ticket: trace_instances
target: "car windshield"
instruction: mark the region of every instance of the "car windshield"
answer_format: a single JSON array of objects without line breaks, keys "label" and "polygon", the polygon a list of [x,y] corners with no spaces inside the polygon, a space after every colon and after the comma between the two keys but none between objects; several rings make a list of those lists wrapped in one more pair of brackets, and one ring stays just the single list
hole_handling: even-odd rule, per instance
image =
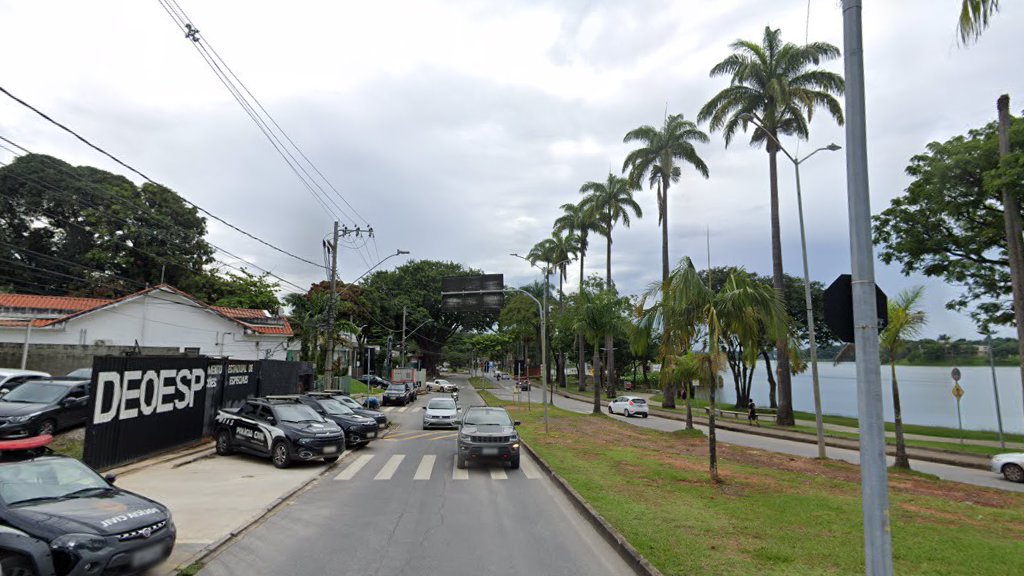
[{"label": "car windshield", "polygon": [[34,403],[40,403],[47,404],[55,402],[65,394],[69,389],[67,385],[32,382],[27,382],[4,396],[2,401],[7,402]]},{"label": "car windshield", "polygon": [[92,368],[80,368],[68,373],[66,377],[75,378],[79,378],[90,379],[92,374]]},{"label": "car windshield", "polygon": [[406,388],[404,384],[390,384],[387,390],[390,392],[405,392]]},{"label": "car windshield", "polygon": [[496,409],[475,409],[467,412],[464,419],[464,424],[469,425],[495,425],[512,426],[512,421],[505,410]]},{"label": "car windshield", "polygon": [[354,400],[346,396],[335,396],[332,398],[351,408],[361,408],[360,404]]},{"label": "car windshield", "polygon": [[313,409],[305,405],[297,404],[293,405],[278,405],[274,407],[274,411],[279,421],[288,422],[322,422],[323,420]]},{"label": "car windshield", "polygon": [[68,458],[48,458],[46,459],[0,465],[0,500],[7,505],[27,504],[33,501],[55,500],[65,498],[92,496],[113,490],[106,481],[86,466],[76,460]]},{"label": "car windshield", "polygon": [[428,404],[427,409],[449,410],[456,410],[456,404],[454,400],[447,398],[436,398],[431,400]]},{"label": "car windshield", "polygon": [[318,401],[326,413],[334,415],[352,415],[353,413],[350,408],[340,401],[333,398],[322,398]]}]

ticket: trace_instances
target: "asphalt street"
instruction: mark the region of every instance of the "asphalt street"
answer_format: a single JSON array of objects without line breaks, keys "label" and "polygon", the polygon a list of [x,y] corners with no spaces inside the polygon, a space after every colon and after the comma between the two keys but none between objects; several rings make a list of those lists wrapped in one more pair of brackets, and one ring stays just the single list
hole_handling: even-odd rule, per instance
[{"label": "asphalt street", "polygon": [[[1009,482],[1000,475],[984,470],[920,461],[911,461],[912,468],[948,480],[1009,491],[1024,492],[1024,484]],[[816,444],[805,443],[718,429],[716,435],[719,441],[741,446],[756,448],[790,455],[814,458],[818,456]],[[633,425],[664,431],[682,430],[686,425],[680,421],[652,416],[648,418],[629,418],[619,415],[611,416]],[[582,413],[592,412],[593,402],[584,402],[556,395],[554,401],[556,407]],[[826,453],[829,458],[859,464],[859,451],[828,447]],[[493,391],[497,397],[507,400],[513,399],[512,385],[510,379],[494,383],[502,387]],[[543,409],[541,386],[535,385],[529,394],[531,403],[538,409]],[[521,392],[515,397],[524,403],[527,399],[527,392]],[[706,426],[695,426],[707,433]],[[889,457],[889,465],[894,459]],[[607,408],[602,408],[607,415]]]},{"label": "asphalt street", "polygon": [[[633,573],[524,452],[520,469],[473,465],[467,470],[455,469],[456,431],[421,429],[422,407],[432,395],[423,396],[408,408],[389,407],[387,414],[399,427],[397,431],[363,449],[347,452],[336,468],[273,515],[225,547],[201,570],[204,575],[286,574],[290,575],[355,574],[363,576],[418,576],[427,574],[617,576]],[[464,377],[449,378],[460,386],[461,405],[482,403]]]}]

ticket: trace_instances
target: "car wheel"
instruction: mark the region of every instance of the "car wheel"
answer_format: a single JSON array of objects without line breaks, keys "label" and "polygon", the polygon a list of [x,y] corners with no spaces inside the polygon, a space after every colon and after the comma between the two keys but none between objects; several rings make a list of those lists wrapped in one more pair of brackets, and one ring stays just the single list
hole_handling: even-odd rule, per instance
[{"label": "car wheel", "polygon": [[233,451],[231,444],[231,436],[229,430],[222,430],[217,434],[216,447],[216,454],[223,456],[231,455]]},{"label": "car wheel", "polygon": [[623,412],[624,416],[628,418],[633,416],[633,414],[627,409]]},{"label": "car wheel", "polygon": [[287,443],[283,441],[278,441],[273,444],[271,453],[273,464],[278,468],[286,468],[290,466],[291,462]]},{"label": "car wheel", "polygon": [[1002,471],[1007,480],[1020,483],[1020,482],[1024,482],[1024,469],[1019,465],[1010,463],[1003,466]]},{"label": "car wheel", "polygon": [[40,423],[37,429],[37,435],[53,435],[56,431],[56,422],[51,419],[47,419]]},{"label": "car wheel", "polygon": [[614,412],[611,405],[609,403],[608,410],[609,414],[614,414]]},{"label": "car wheel", "polygon": [[326,457],[323,459],[325,463],[329,464],[333,464],[334,462],[338,461],[339,457],[340,456],[333,456],[329,457]]},{"label": "car wheel", "polygon": [[642,417],[645,418],[647,418],[649,414],[647,413],[642,413]]},{"label": "car wheel", "polygon": [[461,469],[465,469],[467,467],[467,463],[465,457],[461,455],[460,454],[457,458],[457,468]]},{"label": "car wheel", "polygon": [[520,457],[518,456],[514,456],[510,461],[510,468],[513,469],[519,469],[520,465]]},{"label": "car wheel", "polygon": [[0,562],[0,573],[5,575],[20,576],[36,576],[36,572],[32,563],[25,557],[17,554],[5,555]]}]

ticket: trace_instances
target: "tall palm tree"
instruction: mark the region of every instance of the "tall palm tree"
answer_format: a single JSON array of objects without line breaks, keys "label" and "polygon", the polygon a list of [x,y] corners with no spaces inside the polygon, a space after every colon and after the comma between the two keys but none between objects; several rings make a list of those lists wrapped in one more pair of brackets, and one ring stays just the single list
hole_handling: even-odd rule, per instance
[{"label": "tall palm tree", "polygon": [[958,30],[961,44],[965,45],[977,40],[985,29],[989,26],[991,17],[999,11],[999,0],[963,0],[958,23]]},{"label": "tall palm tree", "polygon": [[[579,293],[583,293],[585,274],[584,270],[585,256],[589,246],[588,236],[592,232],[601,233],[601,224],[583,202],[576,204],[568,203],[561,206],[563,214],[554,221],[554,232],[559,233],[567,232],[577,236],[579,248],[578,252],[580,265],[579,284]],[[577,360],[578,390],[584,392],[586,384],[585,338],[582,333],[578,333],[578,356]]]},{"label": "tall palm tree", "polygon": [[[533,246],[526,257],[533,265],[541,261],[546,264],[545,282],[549,281],[547,276],[555,267],[559,274],[559,282],[558,289],[560,310],[564,309],[563,294],[563,283],[568,264],[578,250],[578,240],[574,234],[561,234],[554,231],[550,237],[542,240]],[[560,383],[564,384],[564,368],[562,364],[565,354],[561,354],[557,360]],[[549,329],[548,338],[548,347],[549,355],[554,356],[550,346],[551,332]],[[547,358],[544,366],[548,366]]]},{"label": "tall palm tree", "polygon": [[[630,226],[630,211],[637,218],[642,218],[642,210],[633,197],[633,192],[639,188],[625,178],[609,173],[606,182],[589,181],[581,187],[580,192],[586,195],[582,202],[602,224],[601,234],[606,238],[606,288],[614,289],[611,270],[612,235],[615,225],[620,222],[626,227]],[[609,396],[613,396],[615,388],[615,354],[613,336],[608,334],[605,343],[607,356],[606,365],[608,377],[606,381]]]},{"label": "tall palm tree", "polygon": [[[709,123],[711,131],[721,130],[727,147],[738,130],[746,131],[750,123],[755,125],[749,142],[754,146],[765,145],[769,156],[771,243],[773,270],[773,284],[781,299],[784,293],[784,283],[779,213],[777,159],[779,136],[792,135],[805,140],[808,136],[808,124],[816,108],[824,108],[839,124],[843,124],[843,114],[836,96],[844,93],[844,80],[840,75],[817,67],[820,62],[839,58],[840,50],[832,44],[821,42],[798,45],[782,42],[780,30],[766,27],[760,44],[740,39],[729,45],[734,52],[712,68],[710,76],[730,76],[730,85],[711,98],[699,112],[698,120]],[[794,425],[788,343],[784,336],[776,341],[779,390],[778,424]]]},{"label": "tall palm tree", "polygon": [[638,188],[646,181],[656,192],[658,211],[658,222],[662,228],[662,281],[667,282],[669,274],[668,235],[668,193],[672,184],[680,181],[682,164],[691,164],[705,179],[709,176],[708,168],[693,146],[693,142],[706,143],[710,140],[692,121],[687,121],[681,113],[666,116],[661,130],[649,125],[643,125],[628,132],[623,139],[625,143],[637,142],[642,145],[628,154],[623,165],[623,172],[628,171],[629,180]]},{"label": "tall palm tree", "polygon": [[901,468],[910,468],[904,438],[899,391],[896,373],[896,361],[905,352],[908,341],[917,338],[927,322],[927,316],[920,306],[924,291],[923,287],[919,286],[901,291],[896,298],[888,302],[888,324],[880,335],[880,347],[888,354],[891,370],[894,416],[895,421],[896,451],[894,466]]}]

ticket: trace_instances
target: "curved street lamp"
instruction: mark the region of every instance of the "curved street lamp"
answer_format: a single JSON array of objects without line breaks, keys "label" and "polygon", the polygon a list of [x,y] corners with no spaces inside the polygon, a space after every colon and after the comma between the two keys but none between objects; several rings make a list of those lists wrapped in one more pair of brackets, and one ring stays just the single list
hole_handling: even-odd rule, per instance
[{"label": "curved street lamp", "polygon": [[386,261],[391,258],[402,255],[407,255],[411,253],[408,251],[398,249],[394,254],[389,255],[381,260],[375,264],[354,280],[351,284],[355,284],[369,273]]}]

